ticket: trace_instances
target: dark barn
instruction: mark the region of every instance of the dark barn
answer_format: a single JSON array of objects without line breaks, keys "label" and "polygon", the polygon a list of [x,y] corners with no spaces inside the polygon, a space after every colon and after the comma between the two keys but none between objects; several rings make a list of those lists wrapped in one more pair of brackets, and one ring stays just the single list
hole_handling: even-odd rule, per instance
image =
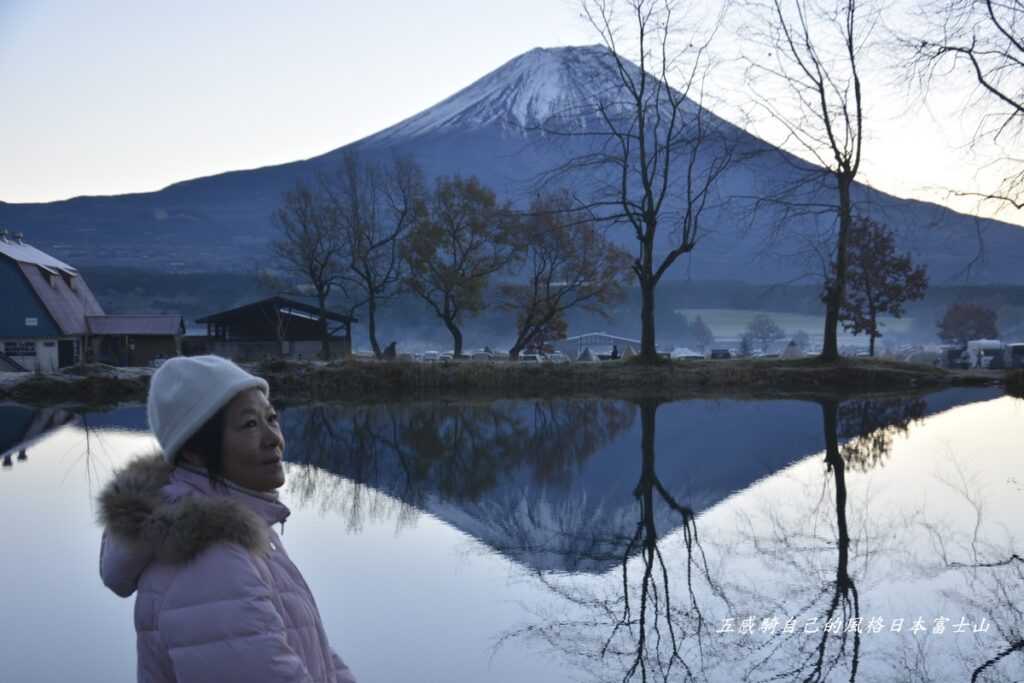
[{"label": "dark barn", "polygon": [[[284,297],[276,296],[208,316],[195,321],[208,327],[206,337],[188,339],[185,353],[213,353],[237,360],[256,360],[268,357],[316,358],[320,352],[321,326],[317,306]],[[357,319],[329,310],[326,315],[332,356],[348,356],[351,351],[351,326]]]}]

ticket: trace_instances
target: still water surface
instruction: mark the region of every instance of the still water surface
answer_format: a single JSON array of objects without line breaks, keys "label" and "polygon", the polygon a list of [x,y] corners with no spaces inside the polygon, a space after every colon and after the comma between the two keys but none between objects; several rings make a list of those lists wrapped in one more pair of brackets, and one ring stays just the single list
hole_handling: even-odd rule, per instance
[{"label": "still water surface", "polygon": [[[835,403],[788,401],[640,401],[570,400],[302,406],[282,409],[289,464],[283,498],[293,511],[282,538],[316,594],[329,636],[361,681],[534,681],[711,680],[1011,681],[1024,679],[1024,567],[1020,537],[1024,515],[1024,402],[987,390],[952,390],[921,397]],[[0,681],[133,681],[135,663],[131,603],[106,591],[98,579],[94,495],[117,467],[152,448],[141,406],[81,415],[0,404],[0,516],[4,551],[0,569]],[[28,436],[28,446],[5,453]]]}]

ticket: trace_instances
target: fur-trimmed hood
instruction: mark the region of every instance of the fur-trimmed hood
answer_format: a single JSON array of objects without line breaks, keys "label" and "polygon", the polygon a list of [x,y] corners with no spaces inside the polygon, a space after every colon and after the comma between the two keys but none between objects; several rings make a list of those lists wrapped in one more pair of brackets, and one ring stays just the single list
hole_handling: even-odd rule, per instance
[{"label": "fur-trimmed hood", "polygon": [[178,564],[190,561],[208,547],[221,542],[234,543],[256,554],[266,554],[270,548],[270,524],[283,523],[290,511],[275,495],[250,491],[229,483],[213,488],[204,470],[168,465],[159,454],[137,457],[117,473],[98,495],[98,521],[105,531],[101,567],[104,582],[119,594],[131,594],[142,571],[153,561]]}]

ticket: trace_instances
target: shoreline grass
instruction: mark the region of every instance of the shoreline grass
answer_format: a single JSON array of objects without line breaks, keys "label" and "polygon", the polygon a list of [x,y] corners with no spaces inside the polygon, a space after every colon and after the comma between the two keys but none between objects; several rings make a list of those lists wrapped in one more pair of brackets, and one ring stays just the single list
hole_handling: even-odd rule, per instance
[{"label": "shoreline grass", "polygon": [[[839,398],[871,394],[913,393],[953,386],[982,386],[1003,385],[1016,395],[1024,394],[1024,371],[1003,372],[982,370],[958,371],[882,359],[846,358],[832,364],[816,359],[750,359],[670,361],[648,366],[632,360],[597,363],[545,364],[464,361],[432,363],[396,362],[351,359],[327,364],[278,360],[248,365],[248,369],[267,378],[274,398],[290,403],[325,401],[360,402],[471,398],[485,399],[557,397],[618,398],[660,397],[667,400],[703,397],[740,398]],[[33,375],[0,384],[0,400],[37,405],[73,404],[104,405],[145,400],[149,379],[148,373],[99,367],[80,368],[60,375]]]}]

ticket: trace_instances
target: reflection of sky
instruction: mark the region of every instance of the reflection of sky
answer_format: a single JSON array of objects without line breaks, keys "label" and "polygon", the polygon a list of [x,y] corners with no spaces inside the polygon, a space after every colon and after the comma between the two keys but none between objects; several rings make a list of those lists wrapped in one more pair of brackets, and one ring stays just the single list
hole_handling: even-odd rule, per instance
[{"label": "reflection of sky", "polygon": [[[295,512],[285,527],[284,542],[314,590],[332,640],[362,680],[537,681],[592,680],[576,673],[584,665],[579,656],[552,655],[545,644],[519,637],[507,642],[492,659],[492,646],[502,634],[552,616],[571,622],[577,617],[599,625],[586,631],[595,643],[608,636],[600,618],[558,598],[529,571],[430,514],[415,515],[405,524],[395,524],[402,507],[383,493],[385,515],[364,515],[358,532],[351,531],[343,514],[315,495],[303,504],[292,488],[283,494]],[[135,670],[131,604],[105,591],[95,574],[98,539],[90,497],[129,454],[152,449],[152,437],[108,427],[90,433],[88,454],[80,427],[63,427],[29,452],[29,459],[0,474],[0,518],[4,519],[5,562],[0,563],[0,609],[7,627],[0,643],[0,660],[11,680],[129,680]],[[952,549],[959,549],[973,525],[973,511],[948,484],[966,480],[985,505],[981,536],[984,543],[1008,547],[1024,510],[1019,460],[1024,402],[1002,398],[961,406],[912,425],[906,438],[897,436],[885,465],[865,473],[847,472],[848,512],[853,540],[850,569],[862,593],[862,614],[915,610],[929,612],[956,607],[932,590],[937,583],[956,584],[951,575],[925,581],[920,572],[935,556],[918,527],[923,520],[940,525]],[[775,515],[793,530],[830,538],[831,507],[818,443],[703,513],[697,522],[712,567],[722,567],[721,580],[769,592],[812,582],[751,552],[743,530],[763,533],[766,515]],[[657,455],[659,471],[700,474],[701,459],[688,460],[678,445],[694,427],[685,423],[698,408],[679,404],[659,409]],[[618,478],[627,489],[637,476],[637,447],[624,445],[595,455],[590,462]],[[546,577],[557,585],[607,596],[621,590],[621,575],[613,568],[602,574]],[[665,535],[660,542],[672,572],[683,566],[681,531]],[[891,643],[865,640],[865,681],[894,679],[869,675]],[[716,409],[732,416],[735,431],[768,429],[725,401]],[[333,484],[341,495],[355,495],[357,486],[324,472],[320,497]],[[812,405],[805,413],[807,443],[820,438],[820,412]],[[825,576],[834,569],[834,549],[827,548],[809,563]],[[757,609],[766,602],[737,592],[737,608]],[[709,672],[713,680],[735,680],[727,664]],[[39,658],[54,641],[64,644],[60,657]],[[955,642],[947,636],[933,642],[939,656]],[[705,598],[710,619],[727,613]],[[601,665],[605,675],[616,679],[612,657]],[[290,486],[298,481],[298,465],[289,465]],[[868,540],[875,559],[864,562]],[[974,643],[955,641],[975,655]],[[578,655],[588,640],[573,641]],[[578,633],[569,626],[561,630],[566,638]],[[770,438],[785,441],[785,429]]]}]

